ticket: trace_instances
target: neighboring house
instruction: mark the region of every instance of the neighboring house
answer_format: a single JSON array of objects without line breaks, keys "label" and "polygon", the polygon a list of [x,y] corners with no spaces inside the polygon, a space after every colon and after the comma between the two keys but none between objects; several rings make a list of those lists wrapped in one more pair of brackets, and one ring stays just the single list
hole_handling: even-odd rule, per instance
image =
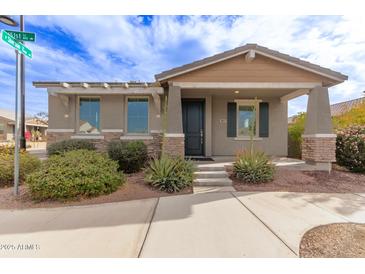
[{"label": "neighboring house", "polygon": [[34,82],[34,87],[47,88],[49,96],[49,118],[48,143],[68,139],[93,139],[102,149],[111,139],[132,140],[144,140],[151,152],[159,152],[161,148],[161,138],[164,127],[163,109],[165,97],[167,100],[167,112],[165,142],[166,152],[173,155],[200,156],[233,156],[240,150],[249,147],[249,126],[255,123],[254,146],[270,155],[287,156],[287,101],[305,94],[309,94],[308,107],[308,118],[304,137],[303,158],[322,167],[328,168],[330,162],[335,160],[334,136],[332,132],[328,94],[328,88],[348,80],[346,75],[255,44],[249,44],[155,75],[156,81],[152,83],[78,82]]},{"label": "neighboring house", "polygon": [[[331,117],[334,117],[339,116],[345,113],[358,106],[362,103],[365,103],[365,97],[360,97],[362,98],[359,98],[334,104],[330,106]],[[298,115],[295,115],[288,117],[288,124],[292,124],[297,116]]]},{"label": "neighboring house", "polygon": [[[0,110],[0,142],[5,141],[11,141],[14,139],[15,125],[15,113],[7,110],[1,109]],[[25,124],[26,126],[26,132],[39,131],[42,139],[46,136],[46,130],[48,126],[46,122],[32,118],[26,118]]]},{"label": "neighboring house", "polygon": [[361,103],[365,103],[365,97],[361,97],[363,98],[359,98],[347,101],[334,104],[330,106],[331,114],[332,117],[340,116],[341,115],[360,105]]}]

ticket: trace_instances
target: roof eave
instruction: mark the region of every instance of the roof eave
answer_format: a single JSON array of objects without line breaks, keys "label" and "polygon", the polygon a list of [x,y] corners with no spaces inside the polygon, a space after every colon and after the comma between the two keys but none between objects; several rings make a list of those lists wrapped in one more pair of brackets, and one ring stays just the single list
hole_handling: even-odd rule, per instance
[{"label": "roof eave", "polygon": [[[348,80],[348,76],[343,74],[339,72],[333,71],[319,66],[285,54],[260,46],[256,44],[247,44],[247,45],[206,58],[197,61],[192,63],[186,64],[182,66],[171,69],[155,75],[155,80],[161,82],[167,80],[176,76],[184,74],[213,64],[222,61],[247,53],[250,50],[255,50],[259,54],[288,64],[311,72],[328,78],[337,82],[333,85],[341,83]],[[298,62],[306,63],[308,65],[299,64],[281,57],[275,56],[274,54],[287,56],[289,59],[293,59]],[[318,66],[321,70],[310,67],[311,66]],[[323,70],[328,70],[328,72],[321,71]],[[197,63],[195,66],[192,64]],[[186,67],[186,69],[182,68]]]},{"label": "roof eave", "polygon": [[84,81],[84,82],[62,81],[33,81],[32,83],[34,87],[39,88],[46,88],[61,87],[65,88],[66,86],[72,88],[78,88],[82,87],[86,88],[117,87],[140,87],[149,88],[154,87],[152,88],[158,87],[160,86],[159,82],[90,82]]}]

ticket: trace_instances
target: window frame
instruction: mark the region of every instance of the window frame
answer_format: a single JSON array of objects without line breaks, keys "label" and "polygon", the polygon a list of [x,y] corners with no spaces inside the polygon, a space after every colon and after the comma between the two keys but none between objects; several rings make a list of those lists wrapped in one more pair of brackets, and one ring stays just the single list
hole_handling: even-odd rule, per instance
[{"label": "window frame", "polygon": [[[81,95],[83,96],[77,96],[77,114],[76,118],[77,120],[76,124],[76,128],[75,132],[79,135],[84,135],[88,136],[97,135],[101,135],[102,131],[102,121],[101,117],[102,109],[102,100],[101,96],[89,95],[91,96],[85,95]],[[81,132],[80,129],[80,99],[82,98],[86,98],[90,99],[91,98],[95,98],[99,99],[99,132],[97,133],[89,133]]]},{"label": "window frame", "polygon": [[[2,123],[0,123],[0,133],[1,135],[5,134],[5,131],[6,127],[5,129],[6,124]],[[2,130],[1,128],[2,126]]]},{"label": "window frame", "polygon": [[248,138],[251,136],[249,135],[243,135],[239,134],[239,107],[242,106],[250,106],[254,107],[255,113],[255,133],[253,137],[256,138],[258,138],[259,134],[259,103],[263,100],[255,99],[238,99],[234,100],[236,104],[236,138]]},{"label": "window frame", "polygon": [[[150,101],[150,97],[148,96],[139,96],[135,95],[137,96],[126,96],[125,103],[125,129],[126,135],[135,136],[146,136],[150,135],[150,119],[151,115],[150,110],[151,112]],[[137,133],[129,132],[128,129],[128,103],[129,99],[147,99],[148,110],[147,125],[147,132],[145,133]]]}]

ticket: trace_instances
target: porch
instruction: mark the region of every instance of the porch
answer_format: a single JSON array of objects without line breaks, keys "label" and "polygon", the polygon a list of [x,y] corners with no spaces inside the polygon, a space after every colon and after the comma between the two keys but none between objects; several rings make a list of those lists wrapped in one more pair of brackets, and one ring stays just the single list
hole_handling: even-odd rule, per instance
[{"label": "porch", "polygon": [[225,82],[209,83],[186,83],[170,82],[168,88],[167,121],[167,136],[168,151],[172,154],[194,157],[212,157],[220,164],[225,156],[232,157],[240,151],[250,148],[251,142],[251,137],[248,131],[250,123],[254,122],[252,141],[255,149],[262,151],[273,157],[287,159],[287,137],[288,127],[287,120],[288,114],[287,109],[288,101],[302,95],[308,94],[307,117],[303,139],[303,157],[306,164],[299,169],[310,170],[316,169],[323,170],[330,170],[331,162],[335,160],[335,136],[332,131],[328,93],[328,88],[322,86],[318,83],[281,82],[271,83],[229,83]]}]

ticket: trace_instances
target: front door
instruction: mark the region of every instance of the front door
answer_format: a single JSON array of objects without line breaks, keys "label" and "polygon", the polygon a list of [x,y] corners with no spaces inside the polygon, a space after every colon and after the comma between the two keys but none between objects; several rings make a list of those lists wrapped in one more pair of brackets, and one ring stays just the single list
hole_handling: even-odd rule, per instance
[{"label": "front door", "polygon": [[185,156],[203,156],[204,154],[204,100],[200,99],[183,99],[182,102],[183,126],[183,130],[185,135]]}]

